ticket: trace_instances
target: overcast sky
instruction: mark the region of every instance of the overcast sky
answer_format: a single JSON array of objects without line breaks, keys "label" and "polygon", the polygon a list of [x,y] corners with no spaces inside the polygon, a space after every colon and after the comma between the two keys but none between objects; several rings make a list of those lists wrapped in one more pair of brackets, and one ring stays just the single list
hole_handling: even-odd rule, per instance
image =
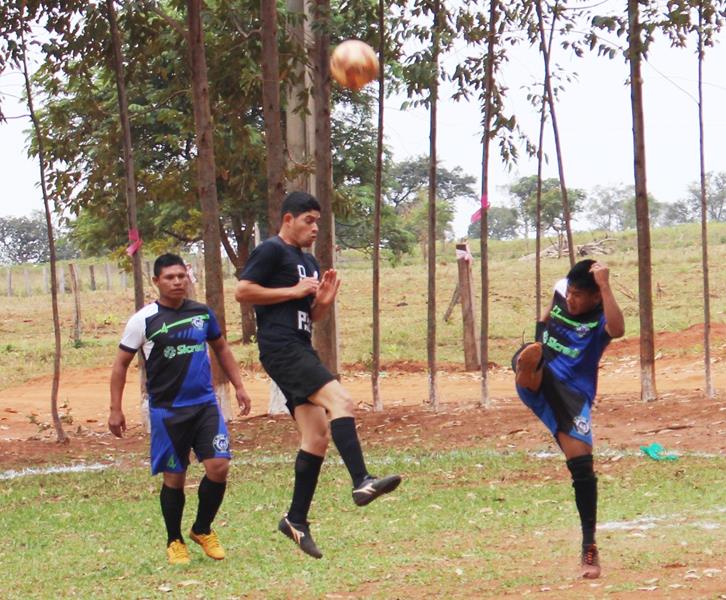
[{"label": "overcast sky", "polygon": [[[627,85],[628,66],[621,56],[611,60],[589,55],[581,59],[570,59],[561,49],[556,49],[553,58],[564,69],[578,74],[577,80],[568,84],[557,105],[567,185],[584,189],[633,182],[632,137],[629,89]],[[648,189],[659,201],[676,202],[685,197],[688,184],[698,179],[697,64],[694,49],[671,49],[665,40],[658,40],[643,68]],[[43,206],[38,186],[38,164],[28,159],[24,130],[30,126],[27,118],[11,118],[0,126],[0,216],[26,214]],[[444,86],[439,111],[439,160],[448,168],[460,167],[479,181],[481,154],[480,108],[476,102],[454,102]],[[726,47],[723,33],[719,44],[707,52],[704,70],[706,165],[709,171],[726,171]],[[527,89],[540,80],[541,58],[535,50],[520,46],[513,51],[498,77],[507,87],[507,109],[516,114],[525,133],[535,142],[538,134],[539,117],[526,99]],[[428,113],[423,109],[400,111],[402,98],[390,98],[386,103],[385,138],[398,160],[428,153]],[[536,173],[536,162],[523,156],[512,171],[507,171],[494,148],[491,163],[490,201],[504,206],[509,202],[503,187],[518,177]],[[22,77],[17,73],[0,73],[0,92],[6,117],[17,117],[27,112],[18,100],[22,89]],[[457,235],[463,235],[477,203],[472,200],[459,202],[455,227]],[[551,157],[544,176],[557,177],[557,169],[551,132],[549,128],[544,151]],[[458,51],[446,60],[464,59],[465,51]]]}]

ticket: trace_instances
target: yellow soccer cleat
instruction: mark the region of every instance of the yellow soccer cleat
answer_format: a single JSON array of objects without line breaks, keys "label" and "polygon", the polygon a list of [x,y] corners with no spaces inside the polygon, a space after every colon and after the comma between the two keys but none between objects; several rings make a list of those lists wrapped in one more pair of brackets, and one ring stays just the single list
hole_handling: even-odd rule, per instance
[{"label": "yellow soccer cleat", "polygon": [[211,530],[209,534],[196,534],[192,529],[190,532],[190,538],[195,542],[200,545],[207,556],[215,560],[221,560],[225,558],[225,552],[219,541],[218,537],[215,531]]},{"label": "yellow soccer cleat", "polygon": [[180,540],[174,540],[168,545],[167,549],[168,563],[174,565],[185,565],[191,562],[190,556],[187,545]]}]

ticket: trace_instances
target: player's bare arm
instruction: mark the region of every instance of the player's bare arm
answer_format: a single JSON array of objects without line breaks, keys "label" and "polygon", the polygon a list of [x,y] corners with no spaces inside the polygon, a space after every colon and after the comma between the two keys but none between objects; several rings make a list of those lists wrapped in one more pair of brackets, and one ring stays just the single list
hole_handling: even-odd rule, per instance
[{"label": "player's bare arm", "polygon": [[306,297],[317,293],[319,285],[317,278],[307,277],[301,279],[295,286],[280,288],[267,288],[255,282],[247,280],[238,281],[235,291],[235,299],[239,302],[245,302],[260,305],[270,305]]},{"label": "player's bare arm", "polygon": [[596,262],[591,266],[590,270],[599,287],[602,299],[603,310],[606,321],[605,329],[611,338],[619,338],[623,336],[625,332],[625,325],[624,316],[615,298],[609,283],[609,270],[607,266],[602,263]]},{"label": "player's bare arm", "polygon": [[335,269],[329,269],[324,273],[319,285],[313,306],[311,312],[311,319],[314,321],[321,319],[327,312],[333,304],[341,284],[341,279],[339,278]]},{"label": "player's bare arm", "polygon": [[208,341],[209,345],[215,353],[223,370],[234,387],[237,401],[242,416],[248,415],[251,408],[251,399],[245,389],[242,380],[237,362],[225,338],[221,337],[212,341]]},{"label": "player's bare arm", "polygon": [[132,353],[119,349],[115,360],[112,367],[110,388],[111,398],[110,410],[108,422],[109,429],[116,437],[121,437],[126,428],[125,417],[122,410],[122,398],[128,369],[134,357]]}]

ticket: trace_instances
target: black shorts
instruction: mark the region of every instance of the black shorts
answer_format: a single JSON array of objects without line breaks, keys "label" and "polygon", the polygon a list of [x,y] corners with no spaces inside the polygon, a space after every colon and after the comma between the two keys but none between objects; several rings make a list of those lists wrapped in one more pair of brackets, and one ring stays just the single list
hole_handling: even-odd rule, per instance
[{"label": "black shorts", "polygon": [[163,472],[177,473],[184,472],[188,466],[190,451],[194,449],[197,459],[201,461],[211,458],[231,458],[228,430],[217,402],[172,408],[150,407],[151,437],[150,453],[152,474]]},{"label": "black shorts", "polygon": [[278,386],[285,397],[288,409],[293,417],[295,406],[309,402],[309,397],[335,378],[322,363],[317,353],[312,346],[296,343],[292,343],[273,351],[268,351],[260,355],[260,360],[267,373]]}]

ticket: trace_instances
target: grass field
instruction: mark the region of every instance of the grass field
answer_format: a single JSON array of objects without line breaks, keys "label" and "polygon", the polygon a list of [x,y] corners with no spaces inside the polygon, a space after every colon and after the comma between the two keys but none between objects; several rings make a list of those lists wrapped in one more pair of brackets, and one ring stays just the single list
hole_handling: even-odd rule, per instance
[{"label": "grass field", "polygon": [[[657,331],[679,331],[702,321],[699,227],[690,225],[652,231],[655,326]],[[533,331],[534,309],[534,261],[520,258],[533,251],[533,241],[520,240],[511,242],[490,242],[490,359],[500,364],[507,362],[513,344]],[[382,270],[382,357],[383,362],[426,360],[426,269],[421,257],[412,256],[395,268],[385,264]],[[21,297],[0,296],[0,389],[52,371],[53,342],[49,295]],[[123,326],[133,310],[132,290],[120,291],[82,291],[83,342],[78,348],[72,343],[73,301],[70,293],[61,296],[64,368],[87,368],[111,364]],[[371,284],[370,260],[361,253],[345,252],[338,263],[344,282],[339,296],[340,346],[343,363],[370,363]],[[463,363],[460,308],[456,309],[448,324],[442,318],[456,285],[457,267],[452,243],[442,250],[439,243],[437,276],[438,358],[443,363]],[[613,245],[613,254],[602,258],[612,267],[614,289],[626,316],[626,337],[638,336],[637,261],[635,231],[618,235]],[[720,267],[726,260],[726,224],[710,225],[711,305],[713,322],[726,322],[726,280]],[[232,296],[234,280],[230,275],[226,282],[226,306],[229,340],[239,340],[239,310]],[[567,259],[543,261],[543,284],[548,301],[550,286],[568,270]],[[234,350],[242,364],[257,361],[256,347],[235,345]],[[694,355],[703,351],[699,346],[677,348],[677,352]],[[583,243],[597,234],[578,234],[576,242]],[[479,260],[474,261],[474,274],[478,277]],[[478,255],[478,241],[473,242],[474,255]],[[146,289],[148,300],[154,299],[152,290]],[[476,283],[478,299],[481,287]]]},{"label": "grass field", "polygon": [[[722,544],[726,513],[722,484],[726,458],[686,456],[673,463],[655,463],[638,456],[599,460],[601,545],[605,578],[592,583],[576,578],[579,526],[563,461],[520,452],[498,453],[489,450],[405,451],[374,452],[368,460],[375,472],[402,472],[406,480],[397,492],[361,510],[351,503],[348,477],[336,456],[326,464],[311,515],[316,538],[325,556],[318,562],[303,555],[274,528],[289,499],[292,471],[288,454],[246,448],[233,463],[230,488],[216,525],[229,556],[218,564],[204,557],[192,543],[192,565],[174,569],[165,562],[163,525],[158,506],[158,479],[151,479],[141,457],[130,457],[125,467],[85,473],[29,476],[3,481],[0,490],[0,525],[4,540],[0,548],[4,598],[346,598],[449,598],[520,597],[530,593],[556,598],[614,597],[648,588],[688,598],[716,598],[719,581],[723,584]],[[202,471],[197,466],[191,467],[184,527],[190,527],[196,507],[195,488]],[[627,524],[645,516],[651,520]]]}]

